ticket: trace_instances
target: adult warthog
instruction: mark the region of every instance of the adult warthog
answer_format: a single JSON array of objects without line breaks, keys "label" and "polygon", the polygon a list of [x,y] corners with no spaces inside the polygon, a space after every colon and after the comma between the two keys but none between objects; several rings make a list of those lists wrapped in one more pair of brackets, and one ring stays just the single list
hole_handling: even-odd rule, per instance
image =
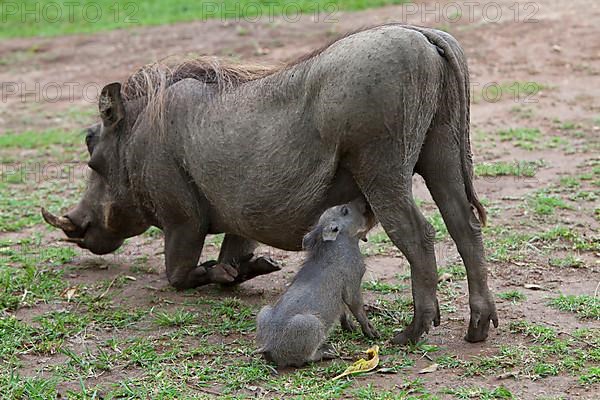
[{"label": "adult warthog", "polygon": [[[480,223],[485,223],[485,214],[473,187],[469,131],[469,85],[467,65],[462,49],[451,35],[432,29],[392,24],[355,32],[290,64],[272,69],[236,66],[205,58],[173,64],[157,63],[140,69],[123,84],[114,83],[104,87],[99,100],[101,123],[90,129],[86,138],[92,171],[85,194],[77,206],[61,218],[44,211],[45,221],[63,230],[72,242],[97,254],[112,252],[127,239],[155,225],[164,231],[166,267],[169,282],[177,288],[189,288],[213,282],[239,282],[279,268],[268,259],[252,256],[258,242],[285,250],[300,250],[303,236],[326,208],[364,195],[389,237],[410,261],[414,310],[414,321],[393,339],[399,344],[415,340],[441,322],[436,294],[437,277],[433,229],[417,208],[412,196],[411,179],[415,172],[423,176],[467,268],[471,317],[466,340],[479,342],[487,337],[490,321],[497,325],[495,305],[487,284]],[[198,264],[206,234],[226,233],[218,261]]]}]

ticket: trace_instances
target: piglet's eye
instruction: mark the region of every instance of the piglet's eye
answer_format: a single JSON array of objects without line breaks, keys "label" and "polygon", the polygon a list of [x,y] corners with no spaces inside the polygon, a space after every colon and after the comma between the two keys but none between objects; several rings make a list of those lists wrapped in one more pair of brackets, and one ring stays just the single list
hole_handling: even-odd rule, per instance
[{"label": "piglet's eye", "polygon": [[349,209],[345,206],[344,205],[341,209],[341,213],[343,217],[344,216],[348,215],[349,211]]}]

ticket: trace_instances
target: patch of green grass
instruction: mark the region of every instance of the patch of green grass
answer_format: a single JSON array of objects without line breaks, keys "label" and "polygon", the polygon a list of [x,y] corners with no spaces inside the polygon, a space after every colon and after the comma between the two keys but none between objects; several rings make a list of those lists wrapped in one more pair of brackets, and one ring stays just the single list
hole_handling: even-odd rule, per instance
[{"label": "patch of green grass", "polygon": [[560,372],[560,369],[558,365],[549,363],[539,362],[540,363],[536,363],[533,367],[533,372],[540,377],[555,376]]},{"label": "patch of green grass", "polygon": [[486,176],[491,177],[504,176],[531,177],[535,176],[539,168],[544,166],[545,164],[543,160],[536,161],[532,161],[504,162],[503,161],[490,163],[480,163],[476,165],[474,171],[477,176]]},{"label": "patch of green grass", "polygon": [[386,254],[396,251],[396,247],[388,236],[386,232],[382,230],[368,233],[368,243],[364,244],[361,243],[361,251],[363,255],[368,256]]},{"label": "patch of green grass", "polygon": [[531,239],[531,235],[521,231],[514,231],[507,227],[486,227],[484,230],[484,245],[489,251],[488,257],[490,261],[503,262],[513,259],[520,259],[526,257],[529,243]]},{"label": "patch of green grass", "polygon": [[[0,318],[0,359],[8,363],[16,363],[16,356],[20,353],[33,348],[35,329],[24,323],[11,315],[6,315],[1,317]],[[0,373],[0,377],[4,376]]]},{"label": "patch of green grass", "polygon": [[56,389],[58,382],[57,378],[24,377],[12,370],[10,372],[0,373],[0,392],[3,398],[8,399],[50,399],[56,397]]},{"label": "patch of green grass", "polygon": [[590,367],[590,368],[580,375],[579,380],[580,383],[584,385],[590,385],[600,383],[600,367]]},{"label": "patch of green grass", "polygon": [[516,147],[520,147],[526,150],[533,150],[538,148],[537,144],[538,144],[541,137],[541,131],[537,128],[510,128],[510,129],[498,131],[497,134],[501,141],[509,141],[515,145]]},{"label": "patch of green grass", "polygon": [[448,230],[440,213],[437,209],[433,214],[427,217],[428,222],[432,225],[435,230],[436,234],[435,241],[440,241],[444,239],[449,236]]},{"label": "patch of green grass", "polygon": [[375,280],[371,280],[363,282],[362,287],[365,290],[369,290],[375,292],[381,293],[382,294],[397,293],[405,291],[408,289],[408,286],[403,284],[395,284],[383,282]]},{"label": "patch of green grass", "polygon": [[569,254],[561,258],[558,257],[549,259],[549,265],[554,267],[563,268],[579,268],[584,266],[584,262],[580,258],[576,257],[572,254]]},{"label": "patch of green grass", "polygon": [[518,106],[513,106],[509,111],[513,114],[520,118],[525,119],[529,119],[533,117],[534,112],[532,108],[521,105],[516,105]]},{"label": "patch of green grass", "polygon": [[526,300],[526,297],[522,292],[515,290],[511,291],[508,291],[501,293],[498,294],[498,297],[503,299],[508,300],[516,304],[517,303]]},{"label": "patch of green grass", "polygon": [[54,145],[64,147],[79,146],[83,146],[84,142],[84,134],[57,129],[52,129],[41,132],[31,131],[18,133],[12,132],[6,132],[0,136],[0,148],[5,149],[13,148],[20,149],[43,149]]},{"label": "patch of green grass", "polygon": [[[50,36],[132,28],[143,26],[169,24],[177,22],[213,19],[244,19],[248,21],[269,21],[272,17],[283,14],[288,20],[296,20],[300,12],[311,14],[320,11],[323,18],[337,19],[336,11],[341,10],[350,11],[382,6],[390,4],[402,4],[407,0],[301,0],[297,1],[283,0],[274,0],[264,3],[247,0],[227,0],[215,3],[185,1],[181,0],[163,0],[148,2],[130,2],[126,0],[85,0],[69,7],[69,2],[65,0],[55,1],[51,6],[30,0],[22,0],[9,7],[3,8],[3,29],[0,33],[0,37]],[[25,10],[34,10],[33,14],[25,14]]]},{"label": "patch of green grass", "polygon": [[485,246],[488,251],[488,259],[493,262],[520,261],[527,261],[531,256],[532,251],[538,252],[541,250],[550,253],[558,250],[569,251],[575,250],[582,251],[598,251],[600,248],[600,240],[596,237],[582,233],[575,229],[561,225],[556,225],[546,230],[531,233],[518,230],[505,226],[495,226],[485,227],[483,231],[484,242]]},{"label": "patch of green grass", "polygon": [[583,191],[578,191],[569,195],[569,199],[572,201],[597,201],[599,197],[600,193],[600,191],[589,191],[581,190]]},{"label": "patch of green grass", "polygon": [[[413,305],[412,298],[400,295],[398,295],[391,300],[379,298],[371,305],[371,309],[369,315],[371,321],[379,331],[383,337],[392,337],[398,329],[409,324],[412,320],[413,316]],[[352,337],[360,338],[360,332],[352,335],[359,335]]]},{"label": "patch of green grass", "polygon": [[163,312],[156,312],[155,322],[160,326],[170,327],[174,327],[190,325],[195,319],[195,314],[189,311],[180,308],[173,311]]},{"label": "patch of green grass", "polygon": [[8,184],[0,183],[0,232],[16,231],[39,224],[43,223],[39,207],[44,206],[52,210],[66,209],[77,201],[80,192],[85,184],[84,178],[71,179],[67,177],[51,178],[46,179],[42,177],[39,181],[37,177],[30,177],[19,186]]},{"label": "patch of green grass", "polygon": [[65,287],[66,283],[62,277],[63,271],[58,267],[72,260],[76,253],[71,247],[51,247],[41,246],[39,240],[33,239],[23,239],[17,242],[5,241],[0,242],[0,284],[0,312],[6,310],[12,310],[24,305],[32,305],[40,301],[46,301],[56,298]]},{"label": "patch of green grass", "polygon": [[[600,351],[598,347],[600,343],[600,331],[588,329],[578,329],[568,335],[562,336],[550,327],[525,321],[515,321],[508,326],[513,334],[520,334],[531,340],[531,343],[513,346],[501,346],[497,354],[472,358],[468,360],[462,360],[454,356],[447,356],[439,359],[444,368],[460,368],[465,370],[465,376],[487,376],[507,372],[513,375],[534,380],[561,374],[570,374],[575,377],[589,365],[595,365],[600,359]],[[588,344],[582,348],[582,343]]]},{"label": "patch of green grass", "polygon": [[562,225],[558,225],[551,228],[546,231],[536,235],[533,235],[530,240],[535,241],[539,240],[544,241],[551,241],[566,240],[573,244],[572,249],[584,251],[596,251],[600,249],[600,240],[596,237],[582,234],[571,228]]},{"label": "patch of green grass", "polygon": [[148,265],[149,259],[150,258],[146,255],[138,257],[134,260],[134,264],[130,267],[130,271],[137,274],[156,274],[158,273],[157,269],[150,265]]},{"label": "patch of green grass", "polygon": [[453,396],[458,399],[472,399],[483,400],[506,399],[514,399],[515,397],[508,389],[503,386],[501,386],[491,389],[479,387],[467,387],[449,388],[444,390],[444,393],[449,394]]},{"label": "patch of green grass", "polygon": [[577,188],[581,186],[581,183],[576,178],[569,176],[564,177],[560,178],[560,186],[561,186],[572,189],[573,188]]},{"label": "patch of green grass", "polygon": [[396,386],[395,391],[385,390],[374,387],[371,383],[363,387],[351,390],[350,392],[355,399],[364,400],[414,400],[418,399],[423,400],[432,399],[436,398],[424,388],[422,379],[417,379],[413,380],[406,380],[401,384]]},{"label": "patch of green grass", "polygon": [[446,273],[452,275],[452,279],[457,280],[462,280],[466,278],[466,270],[464,265],[461,261],[457,263],[450,264],[443,267],[438,268],[438,275],[440,276]]},{"label": "patch of green grass", "polygon": [[[440,357],[436,360],[442,368],[464,369],[464,376],[486,376],[509,372],[509,373],[522,378],[526,377],[534,380],[549,376],[568,373],[574,375],[584,370],[586,366],[595,364],[600,358],[600,351],[597,346],[600,342],[600,331],[592,329],[577,329],[567,336],[562,336],[549,326],[529,322],[525,320],[510,322],[509,327],[512,334],[521,334],[532,342],[524,345],[508,346],[500,346],[497,354],[475,357],[465,360],[451,354]],[[588,344],[582,348],[582,343]]]},{"label": "patch of green grass", "polygon": [[43,222],[38,209],[39,204],[33,196],[24,193],[22,189],[13,187],[0,183],[0,214],[0,232],[15,231],[31,226]]},{"label": "patch of green grass", "polygon": [[162,238],[164,235],[163,231],[160,229],[156,227],[153,226],[151,227],[143,233],[144,236],[152,238]]},{"label": "patch of green grass", "polygon": [[564,121],[566,122],[562,122],[559,127],[560,130],[573,130],[580,127],[580,125],[574,122],[570,121]]},{"label": "patch of green grass", "polygon": [[570,145],[569,141],[565,138],[560,136],[554,136],[552,137],[551,137],[549,142],[546,142],[544,147],[547,148],[553,149],[561,147],[567,154],[573,153],[574,151]]},{"label": "patch of green grass", "polygon": [[76,201],[78,193],[83,190],[86,179],[87,167],[83,161],[87,158],[83,136],[72,132],[57,130],[39,132],[7,133],[0,136],[0,155],[3,160],[10,159],[14,152],[27,151],[26,158],[4,163],[0,169],[0,231],[15,231],[38,224],[42,222],[39,210],[41,205],[51,209],[64,208]]},{"label": "patch of green grass", "polygon": [[201,325],[195,327],[197,334],[218,334],[222,335],[239,334],[245,334],[255,330],[255,312],[251,306],[234,297],[226,297],[219,300],[212,300],[204,299],[203,303],[209,306],[209,315],[205,317]]},{"label": "patch of green grass", "polygon": [[565,295],[561,294],[561,295],[550,300],[550,305],[562,311],[567,311],[575,313],[581,318],[600,320],[600,298],[588,295]]},{"label": "patch of green grass", "polygon": [[553,215],[557,209],[572,209],[572,206],[568,205],[564,200],[557,196],[548,194],[545,190],[540,190],[533,193],[528,199],[528,206],[538,215],[542,216]]},{"label": "patch of green grass", "polygon": [[547,326],[532,323],[524,320],[509,323],[509,328],[512,333],[520,333],[533,339],[534,343],[542,343],[553,342],[557,337],[555,330]]}]

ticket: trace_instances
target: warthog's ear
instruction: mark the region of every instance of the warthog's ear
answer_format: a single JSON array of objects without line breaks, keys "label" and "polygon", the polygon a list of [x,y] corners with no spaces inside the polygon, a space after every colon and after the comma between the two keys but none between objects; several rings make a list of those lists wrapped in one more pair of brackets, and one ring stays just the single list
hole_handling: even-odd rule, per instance
[{"label": "warthog's ear", "polygon": [[104,87],[99,98],[99,110],[105,128],[113,126],[122,120],[125,115],[125,110],[121,94],[121,83],[115,82]]},{"label": "warthog's ear", "polygon": [[335,223],[333,223],[323,228],[322,235],[323,241],[335,241],[337,238],[340,230],[339,226]]},{"label": "warthog's ear", "polygon": [[318,240],[321,233],[321,229],[317,228],[316,228],[307,233],[303,238],[302,245],[303,250],[309,250],[313,249],[316,245]]}]

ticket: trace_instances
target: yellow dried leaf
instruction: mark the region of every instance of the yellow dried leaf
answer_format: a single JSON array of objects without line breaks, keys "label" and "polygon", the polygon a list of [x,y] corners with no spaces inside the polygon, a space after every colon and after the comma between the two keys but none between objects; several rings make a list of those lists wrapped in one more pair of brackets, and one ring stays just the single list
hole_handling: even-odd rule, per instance
[{"label": "yellow dried leaf", "polygon": [[333,378],[332,380],[336,380],[345,376],[366,372],[370,371],[376,368],[379,362],[379,355],[378,357],[379,346],[375,345],[364,352],[367,354],[367,359],[362,358],[358,360],[351,365],[341,374]]},{"label": "yellow dried leaf", "polygon": [[435,372],[437,369],[439,364],[435,363],[430,365],[429,366],[424,368],[417,372],[420,374],[423,374]]},{"label": "yellow dried leaf", "polygon": [[61,293],[61,296],[67,299],[67,302],[71,302],[70,301],[76,294],[78,290],[78,288],[76,287],[70,287],[66,289]]}]

